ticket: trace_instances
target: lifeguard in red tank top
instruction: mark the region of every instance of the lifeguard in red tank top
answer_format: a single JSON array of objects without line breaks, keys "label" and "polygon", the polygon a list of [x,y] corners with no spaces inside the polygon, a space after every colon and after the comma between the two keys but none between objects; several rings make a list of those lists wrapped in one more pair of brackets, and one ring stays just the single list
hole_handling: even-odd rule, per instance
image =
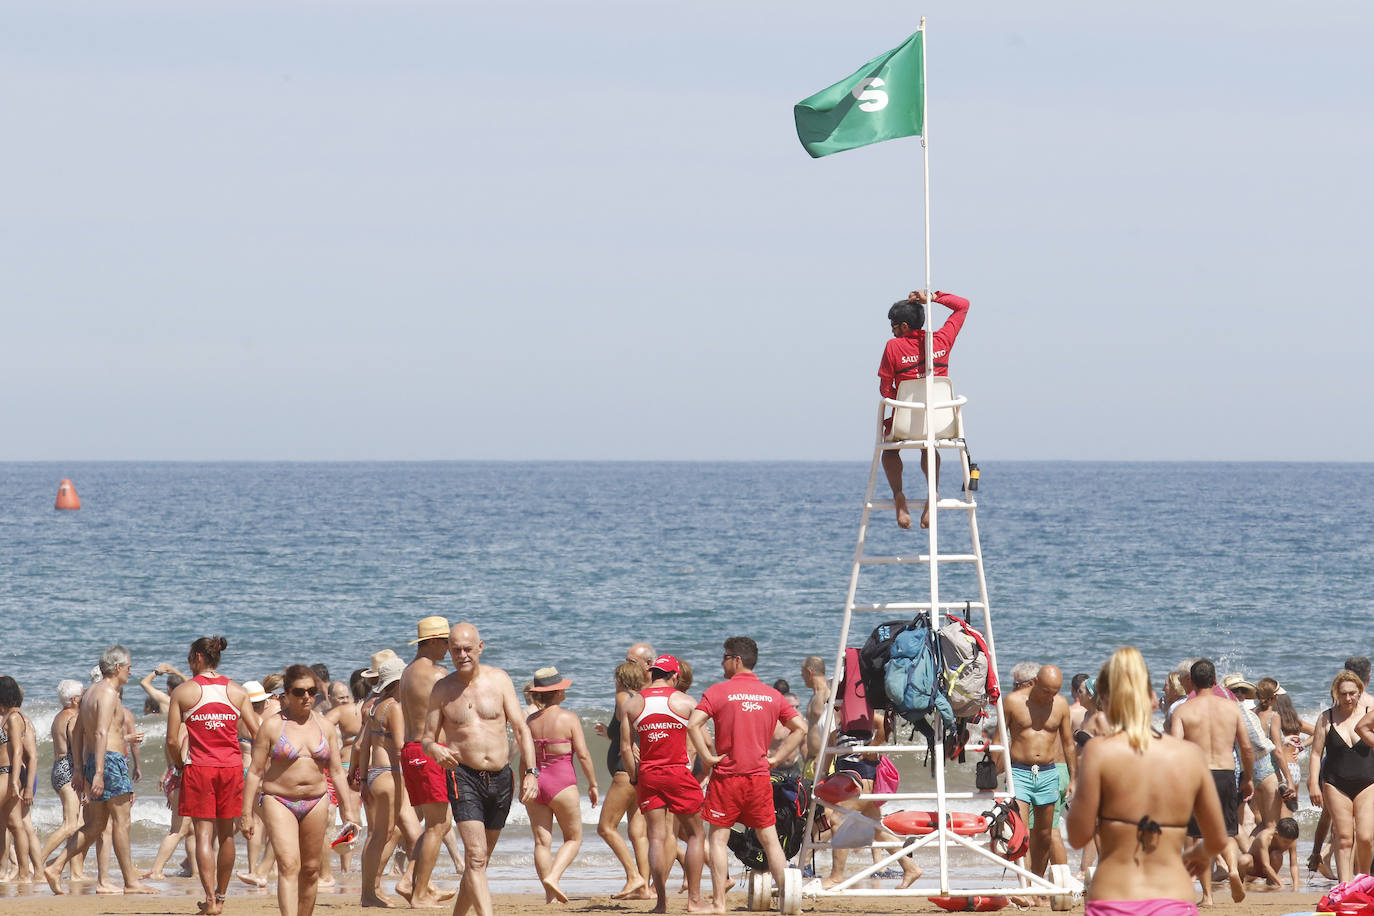
[{"label": "lifeguard in red tank top", "polygon": [[230,767],[242,769],[242,756],[238,741],[238,729],[239,711],[230,702],[227,691],[228,678],[221,676],[210,677],[202,674],[191,678],[201,689],[201,699],[184,716],[190,754],[190,762],[193,766]]},{"label": "lifeguard in red tank top", "polygon": [[644,687],[640,693],[644,700],[644,709],[634,722],[639,737],[640,765],[641,771],[658,767],[671,766],[686,767],[688,763],[687,748],[687,720],[672,711],[668,699],[676,692],[676,688],[668,684]]}]

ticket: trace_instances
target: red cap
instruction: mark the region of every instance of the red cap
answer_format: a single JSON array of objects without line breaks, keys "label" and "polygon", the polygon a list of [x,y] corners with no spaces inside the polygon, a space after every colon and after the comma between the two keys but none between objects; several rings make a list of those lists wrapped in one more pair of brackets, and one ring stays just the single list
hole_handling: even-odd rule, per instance
[{"label": "red cap", "polygon": [[654,659],[650,665],[650,669],[656,669],[665,673],[675,675],[680,673],[680,667],[677,659],[672,655],[661,655]]}]

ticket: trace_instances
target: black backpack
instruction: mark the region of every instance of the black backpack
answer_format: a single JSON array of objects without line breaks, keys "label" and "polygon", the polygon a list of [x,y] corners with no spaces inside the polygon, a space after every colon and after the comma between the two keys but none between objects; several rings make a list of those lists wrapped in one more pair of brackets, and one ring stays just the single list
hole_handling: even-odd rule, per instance
[{"label": "black backpack", "polygon": [[[807,811],[811,804],[810,784],[798,778],[788,778],[774,775],[772,779],[777,834],[785,857],[788,861],[796,857],[800,851],[805,830]],[[768,871],[767,857],[753,827],[740,830],[732,830],[727,842],[728,847],[745,866],[755,871]]]},{"label": "black backpack", "polygon": [[898,635],[914,626],[929,626],[924,621],[924,614],[910,620],[891,621],[881,624],[874,629],[859,652],[859,668],[866,695],[871,705],[876,709],[887,705],[887,692],[885,684],[887,664],[891,656],[892,646]]}]

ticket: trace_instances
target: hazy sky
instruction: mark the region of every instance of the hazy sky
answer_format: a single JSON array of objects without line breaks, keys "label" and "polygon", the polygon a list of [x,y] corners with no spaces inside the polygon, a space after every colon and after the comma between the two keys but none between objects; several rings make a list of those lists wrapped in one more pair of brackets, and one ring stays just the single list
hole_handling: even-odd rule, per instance
[{"label": "hazy sky", "polygon": [[935,287],[965,294],[974,303],[951,364],[977,459],[1369,459],[1374,310],[1368,290],[1374,148],[1374,7],[1369,4],[993,2],[589,2],[0,3],[3,202],[0,459],[868,459],[887,304],[922,284],[920,141],[904,139],[811,161],[794,137],[791,105],[901,42],[927,16]]}]

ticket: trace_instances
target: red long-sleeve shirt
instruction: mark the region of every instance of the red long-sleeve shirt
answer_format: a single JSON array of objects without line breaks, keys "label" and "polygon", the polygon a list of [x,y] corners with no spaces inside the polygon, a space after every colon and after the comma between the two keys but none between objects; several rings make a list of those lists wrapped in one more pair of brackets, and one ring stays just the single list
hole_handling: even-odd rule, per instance
[{"label": "red long-sleeve shirt", "polygon": [[[878,370],[880,393],[885,397],[894,398],[900,381],[923,378],[925,369],[924,330],[916,330],[907,336],[890,339],[887,343]],[[961,329],[970,306],[969,300],[954,294],[936,291],[934,300],[953,311],[940,328],[934,332],[934,373],[936,377],[947,376],[950,351]]]}]

